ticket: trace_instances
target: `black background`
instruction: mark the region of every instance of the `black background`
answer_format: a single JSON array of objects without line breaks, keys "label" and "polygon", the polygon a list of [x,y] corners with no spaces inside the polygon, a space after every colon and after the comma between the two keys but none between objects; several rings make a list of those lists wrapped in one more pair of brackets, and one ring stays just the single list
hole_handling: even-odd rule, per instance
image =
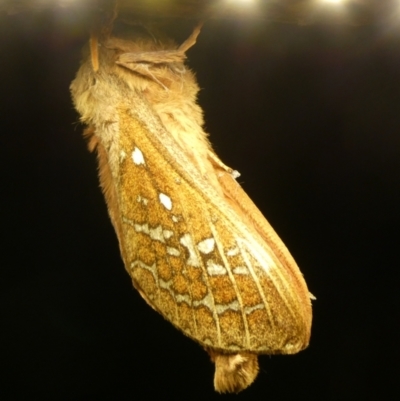
[{"label": "black background", "polygon": [[[261,370],[256,383],[235,398],[246,400],[339,400],[394,399],[399,375],[398,235],[400,194],[400,31],[389,25],[366,27],[322,26],[300,26],[248,21],[222,21],[208,21],[188,58],[202,88],[199,101],[205,111],[206,128],[221,159],[241,172],[240,182],[282,238],[301,267],[311,292],[316,295],[311,347],[295,356],[260,357]],[[69,85],[78,68],[81,48],[87,38],[85,18],[67,9],[34,14],[2,15],[0,23],[0,155],[1,177],[0,216],[2,230],[0,268],[0,375],[2,399],[108,399],[112,400],[191,399],[221,399],[213,390],[213,366],[205,352],[148,307],[132,287],[121,260],[116,240],[97,180],[95,156],[88,153],[69,94]],[[190,29],[181,31],[180,41],[190,33]]]}]

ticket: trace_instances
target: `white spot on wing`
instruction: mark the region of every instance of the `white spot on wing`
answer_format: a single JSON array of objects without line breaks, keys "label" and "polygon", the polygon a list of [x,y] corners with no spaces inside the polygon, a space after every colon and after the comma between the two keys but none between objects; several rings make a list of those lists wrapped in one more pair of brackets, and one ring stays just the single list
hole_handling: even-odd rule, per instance
[{"label": "white spot on wing", "polygon": [[175,299],[178,304],[182,303],[186,303],[187,305],[191,306],[191,298],[186,294],[178,294],[174,292]]},{"label": "white spot on wing", "polygon": [[173,232],[170,230],[163,230],[163,235],[165,239],[168,239],[172,237],[173,236]]},{"label": "white spot on wing", "polygon": [[161,225],[160,225],[155,228],[151,228],[149,231],[150,238],[154,240],[157,240],[161,242],[165,242],[163,232]]},{"label": "white spot on wing", "polygon": [[149,235],[149,231],[148,224],[142,224],[144,225],[138,224],[134,224],[135,231],[137,232],[141,232],[146,234]]},{"label": "white spot on wing", "polygon": [[172,256],[178,256],[176,257],[180,256],[180,252],[177,248],[171,247],[167,247],[167,253]]},{"label": "white spot on wing", "polygon": [[199,251],[205,254],[207,254],[211,253],[214,249],[215,245],[215,241],[214,238],[208,238],[198,243],[198,247]]},{"label": "white spot on wing", "polygon": [[137,201],[137,202],[141,203],[146,206],[147,206],[148,202],[148,199],[145,198],[139,195],[138,194]]},{"label": "white spot on wing", "polygon": [[261,303],[254,306],[248,307],[250,306],[245,306],[244,308],[244,312],[248,315],[255,311],[256,310],[260,310],[265,309],[265,305]]},{"label": "white spot on wing", "polygon": [[236,248],[229,249],[227,252],[227,256],[235,256],[239,254],[239,248],[235,247]]},{"label": "white spot on wing", "polygon": [[214,301],[209,291],[206,295],[203,299],[199,300],[194,300],[193,302],[193,306],[196,307],[202,305],[206,307],[207,307],[211,312],[214,306]]},{"label": "white spot on wing", "polygon": [[159,199],[161,203],[167,210],[171,210],[172,208],[172,201],[170,197],[162,193],[159,194]]},{"label": "white spot on wing", "polygon": [[134,228],[136,232],[141,233],[143,233],[150,236],[151,239],[159,241],[164,243],[165,242],[164,237],[164,233],[161,225],[158,226],[154,228],[149,228],[148,224],[144,224],[134,224]]},{"label": "white spot on wing", "polygon": [[189,257],[187,260],[187,264],[191,266],[198,267],[201,265],[196,253],[192,238],[189,233],[185,233],[180,239],[180,243],[187,248],[189,253]]},{"label": "white spot on wing", "polygon": [[239,311],[240,309],[240,305],[238,301],[236,300],[235,300],[228,304],[216,304],[215,307],[218,314],[222,314],[223,313],[227,310]]},{"label": "white spot on wing", "polygon": [[238,266],[233,269],[233,273],[237,275],[245,275],[249,274],[248,269],[244,266]]},{"label": "white spot on wing", "polygon": [[148,265],[141,261],[142,260],[137,260],[133,262],[132,262],[130,266],[131,270],[133,270],[136,268],[134,267],[139,267],[148,271],[151,272],[155,279],[157,276],[157,271],[155,262],[153,265]]},{"label": "white spot on wing", "polygon": [[133,162],[137,165],[145,164],[145,162],[143,154],[139,148],[135,147],[132,153],[132,158]]},{"label": "white spot on wing", "polygon": [[216,263],[211,260],[208,260],[207,263],[207,270],[209,275],[225,275],[226,273],[226,268],[223,266]]}]

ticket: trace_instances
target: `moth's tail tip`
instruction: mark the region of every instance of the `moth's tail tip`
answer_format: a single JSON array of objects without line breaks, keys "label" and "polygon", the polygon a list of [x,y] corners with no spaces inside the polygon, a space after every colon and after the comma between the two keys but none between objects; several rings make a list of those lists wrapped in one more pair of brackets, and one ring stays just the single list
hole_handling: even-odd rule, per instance
[{"label": "moth's tail tip", "polygon": [[208,350],[211,358],[215,364],[214,386],[216,391],[220,393],[238,393],[251,385],[257,376],[259,370],[258,361],[258,355],[251,353],[242,352],[235,354],[223,354],[213,350]]}]

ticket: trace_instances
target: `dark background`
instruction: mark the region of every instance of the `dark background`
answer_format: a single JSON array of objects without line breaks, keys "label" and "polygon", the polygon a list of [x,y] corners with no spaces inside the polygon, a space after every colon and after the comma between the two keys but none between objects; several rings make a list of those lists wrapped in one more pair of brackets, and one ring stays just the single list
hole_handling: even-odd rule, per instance
[{"label": "dark background", "polygon": [[[398,250],[400,214],[400,31],[389,25],[364,27],[279,25],[253,21],[220,21],[207,22],[195,47],[189,52],[190,66],[196,71],[201,88],[200,103],[205,111],[207,131],[221,159],[242,173],[240,182],[282,238],[301,267],[311,292],[318,298],[314,303],[314,321],[310,347],[296,356],[260,357],[261,370],[256,383],[239,395],[223,397],[247,400],[338,400],[395,399],[399,377],[399,327]],[[135,290],[123,267],[116,240],[98,184],[95,157],[88,153],[69,94],[69,85],[78,68],[81,48],[88,36],[83,16],[67,10],[0,17],[0,157],[1,179],[0,218],[2,230],[0,268],[0,395],[2,399],[47,399],[84,400],[221,399],[213,390],[213,366],[205,352],[148,307]],[[190,33],[190,29],[181,31],[181,41]]]}]

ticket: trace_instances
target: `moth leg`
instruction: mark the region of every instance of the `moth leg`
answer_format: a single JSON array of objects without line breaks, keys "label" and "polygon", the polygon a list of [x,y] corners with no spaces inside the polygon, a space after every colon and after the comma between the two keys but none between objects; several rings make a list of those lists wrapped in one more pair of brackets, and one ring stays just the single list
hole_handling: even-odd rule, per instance
[{"label": "moth leg", "polygon": [[231,168],[226,165],[220,160],[216,154],[211,151],[208,152],[208,157],[212,164],[216,167],[223,170],[234,178],[239,178],[240,174],[238,171]]}]

